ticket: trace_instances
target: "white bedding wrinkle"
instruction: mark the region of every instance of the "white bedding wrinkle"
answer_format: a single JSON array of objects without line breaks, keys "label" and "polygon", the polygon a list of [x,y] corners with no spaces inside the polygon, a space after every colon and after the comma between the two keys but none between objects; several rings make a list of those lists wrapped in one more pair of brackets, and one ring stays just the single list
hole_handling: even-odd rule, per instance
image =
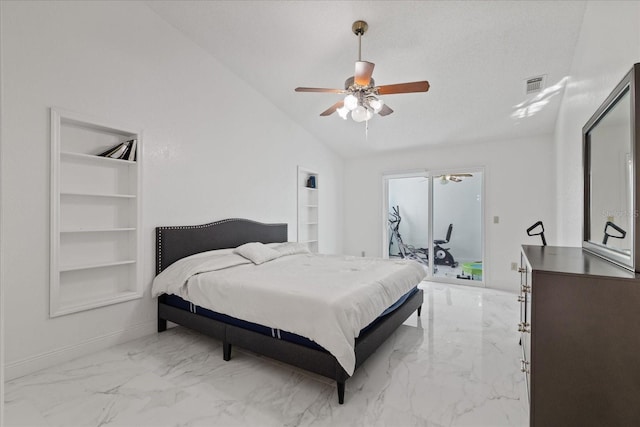
[{"label": "white bedding wrinkle", "polygon": [[355,339],[360,331],[423,279],[426,274],[421,265],[414,261],[307,254],[285,256],[257,265],[235,254],[205,257],[170,266],[154,280],[153,295],[172,293],[202,307],[237,318],[298,334],[314,341],[332,353],[350,376],[355,367]]},{"label": "white bedding wrinkle", "polygon": [[152,297],[156,297],[164,293],[177,295],[186,298],[183,294],[188,279],[193,275],[208,271],[219,270],[244,264],[251,264],[251,261],[239,255],[232,253],[232,250],[222,250],[225,252],[213,251],[196,254],[182,259],[174,263],[154,278],[152,289]]},{"label": "white bedding wrinkle", "polygon": [[284,255],[293,255],[297,254],[310,253],[310,251],[307,243],[293,242],[286,242],[274,247],[274,249]]}]

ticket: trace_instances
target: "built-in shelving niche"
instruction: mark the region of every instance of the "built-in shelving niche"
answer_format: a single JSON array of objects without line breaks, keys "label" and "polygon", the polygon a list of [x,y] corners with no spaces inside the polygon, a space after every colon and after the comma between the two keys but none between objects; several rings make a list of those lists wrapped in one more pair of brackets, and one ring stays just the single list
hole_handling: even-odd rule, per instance
[{"label": "built-in shelving niche", "polygon": [[[50,316],[54,317],[130,300],[142,297],[141,234],[141,132],[128,127],[109,124],[75,113],[51,108],[51,241]],[[135,153],[129,160],[98,156],[109,148],[136,139]]]},{"label": "built-in shelving niche", "polygon": [[298,207],[298,242],[302,242],[306,243],[312,252],[318,252],[319,224],[319,177],[318,173],[309,169],[298,166],[298,178],[297,183],[298,193],[297,197]]}]

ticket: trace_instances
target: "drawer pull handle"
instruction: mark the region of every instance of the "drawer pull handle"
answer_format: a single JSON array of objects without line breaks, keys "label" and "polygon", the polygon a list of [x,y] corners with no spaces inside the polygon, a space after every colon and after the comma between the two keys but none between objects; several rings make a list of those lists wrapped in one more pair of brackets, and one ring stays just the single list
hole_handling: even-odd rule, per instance
[{"label": "drawer pull handle", "polygon": [[521,288],[521,293],[531,293],[531,286],[526,285],[522,285]]},{"label": "drawer pull handle", "polygon": [[529,374],[529,362],[523,359],[521,359],[521,369],[520,367],[521,372]]},{"label": "drawer pull handle", "polygon": [[517,301],[521,303],[523,303],[527,300],[526,299],[524,295],[520,295],[517,297]]},{"label": "drawer pull handle", "polygon": [[522,267],[519,267],[517,271],[519,272],[517,273],[525,273],[527,272],[526,268]]}]

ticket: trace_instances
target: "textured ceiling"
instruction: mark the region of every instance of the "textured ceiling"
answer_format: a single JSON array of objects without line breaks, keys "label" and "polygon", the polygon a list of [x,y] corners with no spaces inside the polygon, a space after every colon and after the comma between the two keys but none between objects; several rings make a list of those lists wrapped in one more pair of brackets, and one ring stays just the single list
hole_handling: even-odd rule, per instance
[{"label": "textured ceiling", "polygon": [[[215,1],[148,1],[148,6],[194,41],[317,138],[345,157],[361,156],[382,151],[448,144],[472,143],[552,133],[583,17],[586,1]],[[338,94],[294,93],[294,87],[301,86],[343,88],[344,80],[352,75],[358,52],[357,38],[351,31],[352,22],[360,19],[368,21],[369,29],[362,39],[362,59],[376,64],[373,76],[378,85],[427,80],[432,85],[427,93],[387,95],[383,99],[396,112],[386,117],[375,116],[370,122],[367,136],[364,123],[342,120],[336,114],[322,118],[318,114],[342,98]],[[525,95],[525,78],[545,74],[547,91],[536,95]]]}]

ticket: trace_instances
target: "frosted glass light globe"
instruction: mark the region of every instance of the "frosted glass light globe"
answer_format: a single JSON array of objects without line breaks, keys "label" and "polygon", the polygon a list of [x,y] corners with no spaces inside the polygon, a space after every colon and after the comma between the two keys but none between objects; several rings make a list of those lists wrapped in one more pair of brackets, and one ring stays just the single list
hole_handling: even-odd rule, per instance
[{"label": "frosted glass light globe", "polygon": [[351,111],[357,108],[358,106],[358,101],[357,97],[352,94],[350,94],[345,97],[344,102],[344,107]]},{"label": "frosted glass light globe", "polygon": [[347,120],[349,111],[346,107],[339,107],[341,108],[337,108],[336,111],[341,118],[345,120]]},{"label": "frosted glass light globe", "polygon": [[370,109],[366,109],[366,115],[365,120],[369,120],[373,117],[373,113]]},{"label": "frosted glass light globe", "polygon": [[371,114],[370,113],[364,106],[358,106],[358,107],[354,109],[351,113],[352,119],[357,122],[361,122],[366,120],[369,118],[367,113]]},{"label": "frosted glass light globe", "polygon": [[381,99],[373,98],[369,103],[370,107],[374,110],[372,111],[377,114],[382,108],[384,104],[384,101]]}]

